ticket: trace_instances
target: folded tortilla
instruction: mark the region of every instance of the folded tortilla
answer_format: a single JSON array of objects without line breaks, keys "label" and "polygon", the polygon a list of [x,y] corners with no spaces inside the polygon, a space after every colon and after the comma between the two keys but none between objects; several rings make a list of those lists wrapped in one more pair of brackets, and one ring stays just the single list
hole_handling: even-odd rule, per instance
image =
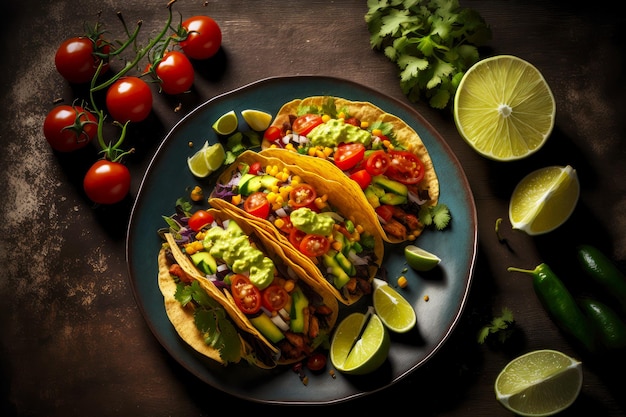
[{"label": "folded tortilla", "polygon": [[[236,305],[229,290],[219,288],[200,271],[196,268],[191,260],[179,247],[171,234],[166,232],[165,236],[170,249],[176,261],[189,277],[196,281],[205,292],[222,306],[239,331],[242,340],[241,357],[262,368],[270,368],[274,366],[292,363],[302,360],[305,356],[288,358],[282,356],[280,348],[272,343],[255,328],[248,317]],[[229,211],[213,209],[207,210],[220,222],[234,220],[259,249],[276,264],[289,268],[294,272],[289,278],[296,278],[296,284],[305,290],[314,294],[315,301],[328,307],[332,312],[326,319],[326,327],[322,331],[329,334],[336,322],[338,315],[338,304],[335,296],[315,280],[308,276],[308,272],[300,265],[292,260],[292,256],[284,250],[283,246],[266,233],[258,229],[256,224]],[[159,256],[159,286],[164,297],[166,310],[169,318],[179,334],[189,345],[202,354],[223,364],[223,361],[216,350],[205,343],[203,337],[195,326],[192,312],[185,309],[174,297],[177,286],[168,270],[168,266],[163,249]]]},{"label": "folded tortilla", "polygon": [[[221,184],[228,184],[237,170],[240,163],[251,165],[256,162],[260,162],[263,167],[270,165],[279,167],[279,171],[286,167],[294,175],[300,176],[304,182],[313,186],[319,195],[327,194],[329,203],[343,218],[351,218],[375,239],[374,258],[368,267],[367,281],[371,283],[381,265],[384,254],[384,243],[377,225],[377,221],[371,217],[371,211],[367,210],[367,202],[360,199],[361,192],[359,187],[358,192],[351,186],[346,186],[345,181],[339,182],[331,176],[322,177],[306,169],[301,165],[290,165],[283,160],[266,155],[264,151],[258,153],[251,151],[245,151],[220,176],[217,182]],[[289,239],[278,231],[272,222],[252,215],[228,201],[215,197],[214,191],[209,198],[209,205],[230,212],[257,224],[271,235],[274,241],[279,242],[288,256],[305,269],[308,276],[314,277],[315,281],[334,294],[336,298],[346,305],[351,305],[362,297],[363,293],[351,294],[338,290],[324,275],[321,270],[322,266],[316,263],[293,246]]]},{"label": "folded tortilla", "polygon": [[[428,206],[433,206],[438,203],[440,191],[438,178],[432,160],[426,147],[417,132],[400,118],[384,111],[370,102],[352,101],[337,97],[332,97],[337,110],[343,110],[352,117],[368,122],[370,126],[377,121],[389,124],[393,127],[394,140],[407,150],[418,156],[424,166],[425,174],[418,186],[421,195],[428,193],[428,200],[423,203]],[[358,184],[350,179],[330,161],[312,156],[304,155],[272,147],[270,142],[264,140],[262,146],[263,152],[283,160],[288,164],[297,164],[309,171],[341,182],[359,197],[359,201],[365,203],[370,217],[374,219],[379,232],[383,239],[391,243],[399,243],[406,240],[397,238],[385,232],[374,210],[368,202]],[[285,124],[290,125],[290,118],[297,115],[300,108],[314,107],[320,109],[326,104],[330,97],[326,96],[313,96],[302,99],[297,99],[284,104],[277,114],[271,125],[282,129]],[[419,236],[424,228],[422,224],[415,232],[414,237]]]}]

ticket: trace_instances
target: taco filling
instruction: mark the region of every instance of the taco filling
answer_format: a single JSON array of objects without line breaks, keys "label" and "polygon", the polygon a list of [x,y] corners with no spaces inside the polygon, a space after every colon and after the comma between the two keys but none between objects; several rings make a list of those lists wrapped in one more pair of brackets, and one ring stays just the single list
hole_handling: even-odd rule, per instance
[{"label": "taco filling", "polygon": [[[357,185],[375,212],[387,240],[393,243],[415,239],[425,228],[418,215],[421,207],[436,206],[439,196],[439,186],[431,158],[419,136],[413,129],[400,119],[367,102],[353,102],[339,98],[319,96],[290,102],[282,107],[274,121],[264,134],[263,149],[285,149],[299,155],[316,157],[330,162]],[[328,165],[317,163],[307,163],[306,167],[321,175],[328,171]]]},{"label": "taco filling", "polygon": [[[346,208],[340,211],[334,203],[339,200],[339,194],[347,192],[336,182],[320,179],[313,174],[305,175],[298,167],[281,165],[280,161],[253,153],[247,152],[238,159],[231,170],[226,172],[217,184],[208,203],[225,210],[234,208],[248,218],[259,222],[293,250],[306,265],[329,286],[342,302],[349,304],[364,295],[372,293],[371,280],[382,260],[382,239],[371,231],[371,225],[364,224],[362,214],[352,206],[348,206],[352,211],[349,216]],[[352,202],[350,196],[343,195],[342,200]]]},{"label": "taco filling", "polygon": [[[270,367],[274,359],[279,364],[292,363],[312,354],[315,349],[327,340],[337,316],[338,308],[335,297],[303,279],[304,271],[298,266],[287,261],[279,245],[268,241],[244,220],[230,214],[212,209],[204,211],[204,224],[194,230],[190,225],[191,213],[184,211],[183,206],[179,205],[176,214],[165,219],[170,227],[160,232],[165,239],[164,248],[173,255],[169,262],[169,271],[177,276],[182,285],[199,285],[211,298],[220,302],[239,327],[240,334],[247,335],[244,340],[253,352],[250,356],[261,362],[263,367]],[[205,327],[201,332],[206,333],[211,331]]]}]

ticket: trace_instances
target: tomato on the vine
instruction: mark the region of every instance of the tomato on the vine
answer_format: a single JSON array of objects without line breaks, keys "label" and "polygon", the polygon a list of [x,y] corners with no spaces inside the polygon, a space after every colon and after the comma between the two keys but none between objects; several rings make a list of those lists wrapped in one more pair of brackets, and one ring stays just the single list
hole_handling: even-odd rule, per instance
[{"label": "tomato on the vine", "polygon": [[90,143],[97,133],[97,121],[94,115],[80,106],[60,105],[51,110],[47,115],[44,121],[43,131],[46,139],[53,149],[60,152],[70,152],[84,147]]},{"label": "tomato on the vine", "polygon": [[222,34],[219,25],[211,17],[201,15],[191,17],[182,22],[182,26],[188,33],[187,38],[179,43],[185,54],[191,58],[199,60],[209,58],[216,54],[220,48],[222,40]]},{"label": "tomato on the vine", "polygon": [[156,67],[155,71],[160,81],[162,90],[167,94],[173,95],[182,93],[189,90],[193,84],[194,80],[194,69],[190,61],[183,53],[176,51],[171,51],[166,53]]},{"label": "tomato on the vine", "polygon": [[248,196],[244,202],[244,210],[250,214],[257,217],[265,219],[268,217],[270,209],[270,205],[264,192],[259,191],[255,192]]},{"label": "tomato on the vine", "polygon": [[290,192],[289,197],[289,203],[293,208],[297,208],[304,207],[311,205],[317,197],[317,194],[314,188],[308,184],[302,183],[294,186]]},{"label": "tomato on the vine", "polygon": [[261,293],[259,289],[253,285],[246,275],[236,274],[231,277],[231,293],[238,308],[245,314],[255,314],[261,309]]},{"label": "tomato on the vine", "polygon": [[107,91],[106,96],[106,104],[109,114],[117,121],[121,123],[132,122],[140,122],[147,118],[152,109],[152,92],[147,83],[138,77],[129,76],[121,78],[111,85]]},{"label": "tomato on the vine", "polygon": [[324,236],[315,234],[308,234],[304,236],[300,242],[299,249],[301,253],[308,257],[316,257],[324,255],[329,250],[330,246],[330,240]]},{"label": "tomato on the vine", "polygon": [[305,136],[315,127],[323,123],[323,120],[321,116],[316,114],[305,114],[298,117],[293,121],[292,126],[292,131],[297,134]]},{"label": "tomato on the vine", "polygon": [[340,144],[335,152],[334,157],[334,162],[337,167],[343,171],[349,170],[359,163],[363,159],[366,149],[364,145],[360,143],[357,142],[353,143],[348,143]]},{"label": "tomato on the vine", "polygon": [[[57,50],[55,56],[55,65],[59,73],[69,82],[78,84],[90,82],[94,76],[101,61],[99,57],[94,54],[96,48],[101,48],[101,52],[107,54],[111,48],[107,44],[97,45],[89,37],[73,37],[64,41]],[[101,75],[107,71],[109,64],[105,61],[101,70]]]},{"label": "tomato on the vine", "polygon": [[385,173],[385,175],[392,179],[405,184],[417,184],[423,179],[425,172],[424,166],[420,159],[414,153],[407,151],[399,151],[391,150],[389,154],[391,161]]},{"label": "tomato on the vine", "polygon": [[102,204],[113,204],[119,202],[124,199],[130,190],[131,176],[127,167],[121,163],[104,159],[100,159],[93,164],[84,177],[83,184],[84,190],[89,198],[95,203]]},{"label": "tomato on the vine", "polygon": [[206,210],[198,210],[192,214],[188,221],[188,224],[191,229],[197,232],[201,230],[205,226],[211,224],[214,220],[214,216]]},{"label": "tomato on the vine", "polygon": [[289,300],[290,297],[288,292],[280,285],[276,284],[272,284],[266,288],[262,291],[262,306],[271,311],[275,311],[279,310],[285,306]]}]

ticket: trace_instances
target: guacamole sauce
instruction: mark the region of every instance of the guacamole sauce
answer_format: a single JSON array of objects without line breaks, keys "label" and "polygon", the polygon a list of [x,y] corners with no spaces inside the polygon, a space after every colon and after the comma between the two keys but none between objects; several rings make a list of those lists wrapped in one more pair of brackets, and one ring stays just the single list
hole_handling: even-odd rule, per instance
[{"label": "guacamole sauce", "polygon": [[351,124],[346,124],[343,119],[332,119],[315,127],[307,136],[310,140],[312,145],[317,146],[334,147],[341,143],[361,143],[367,147],[370,145],[372,138],[369,132]]},{"label": "guacamole sauce", "polygon": [[249,239],[243,232],[235,222],[231,220],[227,228],[215,227],[211,228],[206,234],[203,241],[203,245],[215,259],[221,259],[236,273],[245,274],[249,275],[249,279],[257,288],[262,289],[266,288],[274,280],[274,264],[272,260],[267,257],[258,249],[250,244]]},{"label": "guacamole sauce", "polygon": [[333,231],[334,221],[331,217],[321,214],[316,213],[307,207],[303,207],[295,210],[290,214],[290,219],[294,227],[308,234],[314,234],[326,236],[331,235]]}]

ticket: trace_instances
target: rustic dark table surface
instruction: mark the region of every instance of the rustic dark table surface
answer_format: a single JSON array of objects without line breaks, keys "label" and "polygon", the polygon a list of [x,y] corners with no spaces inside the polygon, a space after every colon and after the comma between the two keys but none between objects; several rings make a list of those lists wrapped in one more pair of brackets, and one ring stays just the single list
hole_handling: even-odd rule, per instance
[{"label": "rustic dark table surface", "polygon": [[[174,98],[157,94],[151,123],[131,127],[128,140],[138,151],[126,160],[132,174],[131,197],[118,205],[94,207],[81,191],[82,176],[89,164],[51,151],[42,134],[43,119],[57,98],[69,103],[77,92],[60,77],[54,67],[54,51],[65,38],[82,34],[83,22],[94,22],[98,12],[110,32],[121,33],[115,13],[121,11],[129,23],[142,20],[145,37],[156,32],[165,20],[165,1],[25,0],[19,2],[3,1],[1,101],[5,108],[0,115],[0,191],[3,199],[0,221],[0,263],[2,267],[0,317],[1,414],[21,416],[209,416],[223,400],[229,409],[240,411],[281,412],[278,406],[240,400],[205,384],[181,366],[163,349],[151,332],[132,294],[125,257],[126,230],[133,199],[152,156],[169,130],[187,113],[210,98],[267,77],[310,74],[340,77],[360,83],[413,106],[441,133],[460,161],[470,183],[478,213],[479,247],[473,283],[465,311],[451,337],[430,361],[392,387],[354,400],[324,407],[324,412],[342,412],[382,404],[382,409],[398,405],[419,415],[474,416],[510,415],[494,398],[493,384],[502,367],[515,356],[535,349],[554,348],[583,360],[584,382],[579,399],[563,415],[626,416],[623,376],[625,359],[588,357],[556,328],[536,299],[530,280],[507,272],[507,266],[533,267],[543,261],[569,278],[581,273],[568,261],[577,243],[589,242],[603,249],[622,270],[626,270],[626,163],[625,82],[624,17],[609,2],[488,0],[463,0],[460,5],[478,10],[494,33],[484,55],[513,54],[532,62],[544,75],[555,95],[557,106],[556,127],[544,149],[521,162],[499,163],[482,158],[463,142],[448,111],[434,110],[424,103],[411,104],[402,93],[395,64],[370,47],[368,30],[364,22],[366,0],[253,1],[179,0],[174,9],[185,17],[207,13],[220,24],[224,43],[216,59],[196,63],[196,81],[190,93]],[[576,167],[582,186],[578,208],[566,224],[550,234],[532,238],[509,228],[507,210],[513,186],[534,168],[568,164]],[[475,331],[505,306],[512,310],[520,334],[506,346],[478,345]],[[497,218],[503,218],[502,231],[506,244],[499,241],[493,229]]]}]

